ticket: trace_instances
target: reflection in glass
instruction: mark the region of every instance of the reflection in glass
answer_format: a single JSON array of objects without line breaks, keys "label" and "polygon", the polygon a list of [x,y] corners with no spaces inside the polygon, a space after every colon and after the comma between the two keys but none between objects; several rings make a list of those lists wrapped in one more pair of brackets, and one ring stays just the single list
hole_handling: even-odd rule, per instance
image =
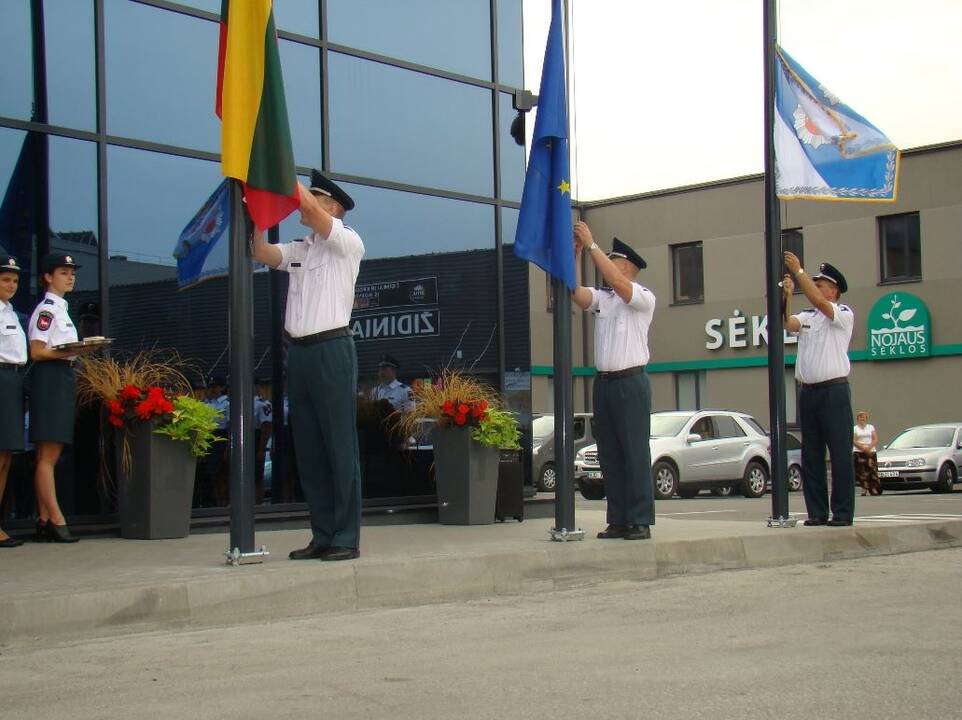
[{"label": "reflection in glass", "polygon": [[35,305],[33,276],[34,239],[38,220],[35,210],[35,173],[38,166],[36,156],[44,137],[40,134],[0,128],[0,199],[0,247],[2,251],[16,256],[24,272],[17,292],[14,296],[12,302],[19,312],[29,315]]},{"label": "reflection in glass", "polygon": [[523,72],[522,29],[523,25],[521,0],[498,0],[497,6],[498,34],[498,83],[519,88],[523,87]]},{"label": "reflection in glass", "polygon": [[97,166],[96,145],[91,142],[49,136],[49,197],[50,247],[52,252],[62,252],[74,256],[82,267],[77,272],[77,281],[73,292],[78,298],[81,293],[94,293],[88,300],[99,301],[99,234],[97,226]]},{"label": "reflection in glass", "polygon": [[328,38],[330,42],[486,80],[491,80],[490,15],[489,0],[460,0],[456,2],[439,2],[435,0],[364,0],[327,0]]},{"label": "reflection in glass", "polygon": [[340,183],[356,202],[356,208],[347,215],[346,222],[357,230],[365,244],[365,260],[387,257],[422,255],[462,250],[489,249],[494,248],[494,212],[492,206],[476,203],[345,183]]},{"label": "reflection in glass", "polygon": [[0,115],[26,120],[30,120],[33,101],[32,72],[32,52],[30,6],[29,2],[2,2],[0,6],[0,89]]},{"label": "reflection in glass", "polygon": [[96,125],[94,22],[93,3],[74,0],[44,0],[44,16],[47,75],[48,119],[51,124],[94,130]]},{"label": "reflection in glass", "polygon": [[135,3],[109,0],[105,3],[106,41],[107,129],[110,134],[217,152],[220,145],[220,126],[214,113],[218,32],[216,23]]},{"label": "reflection in glass", "polygon": [[317,0],[284,0],[280,2],[274,2],[273,7],[275,23],[278,30],[287,31],[314,38],[319,37],[318,5]]},{"label": "reflection in glass", "polygon": [[336,53],[330,53],[331,166],[335,172],[379,178],[488,196],[493,192],[493,153],[490,91]]},{"label": "reflection in glass", "polygon": [[525,152],[524,147],[517,144],[510,134],[510,127],[517,114],[513,107],[512,97],[505,93],[499,93],[499,124],[501,165],[500,169],[501,197],[505,199],[520,202],[523,190],[525,170]]},{"label": "reflection in glass", "polygon": [[308,166],[316,166],[321,162],[321,135],[320,82],[320,56],[317,48],[289,41],[280,40],[279,48],[295,163]]}]

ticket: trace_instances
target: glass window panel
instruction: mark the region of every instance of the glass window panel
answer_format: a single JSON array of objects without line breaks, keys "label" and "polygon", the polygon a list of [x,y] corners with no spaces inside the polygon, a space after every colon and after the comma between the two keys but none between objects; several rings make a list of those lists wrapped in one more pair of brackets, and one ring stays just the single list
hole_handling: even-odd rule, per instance
[{"label": "glass window panel", "polygon": [[[781,232],[782,251],[792,252],[799,260],[802,267],[804,267],[804,239],[801,229],[788,229]],[[802,293],[801,287],[796,284],[795,294]],[[784,272],[787,272],[787,268],[783,268]]]},{"label": "glass window panel", "polygon": [[318,0],[284,0],[280,2],[275,2],[273,6],[276,27],[280,30],[287,31],[314,38],[319,37]]},{"label": "glass window panel", "polygon": [[96,125],[94,19],[93,2],[73,0],[44,0],[45,41],[47,72],[48,117],[51,124],[94,130]]},{"label": "glass window panel", "polygon": [[676,391],[676,406],[678,410],[695,410],[699,409],[698,401],[697,382],[697,373],[691,372],[681,372],[675,373]]},{"label": "glass window panel", "polygon": [[920,228],[918,212],[878,218],[880,242],[882,250],[882,281],[916,280],[922,277]]},{"label": "glass window panel", "polygon": [[[505,366],[508,371],[527,371],[530,367],[529,284],[529,264],[514,254],[514,238],[518,217],[518,210],[511,208],[501,208],[503,285],[505,336]],[[527,392],[531,393],[529,384]]]},{"label": "glass window panel", "polygon": [[35,304],[35,298],[32,268],[34,250],[35,216],[33,209],[34,187],[35,150],[43,136],[0,127],[0,197],[2,201],[0,208],[0,247],[2,251],[16,256],[20,264],[25,270],[17,292],[13,299],[13,304],[19,311],[29,315]]},{"label": "glass window panel", "polygon": [[49,218],[51,233],[50,241],[51,251],[71,254],[82,267],[77,272],[77,280],[74,290],[74,301],[83,295],[83,302],[99,302],[99,240],[97,202],[97,160],[96,145],[91,142],[49,136]]},{"label": "glass window panel", "polygon": [[336,53],[330,53],[331,167],[337,172],[490,196],[493,192],[493,164],[492,115],[490,91]]},{"label": "glass window panel", "polygon": [[105,18],[106,23],[107,129],[110,134],[217,152],[220,146],[220,125],[214,113],[216,82],[216,49],[218,45],[218,27],[216,23],[136,3],[107,0]]},{"label": "glass window panel", "polygon": [[320,60],[319,49],[303,44],[281,40],[279,44],[279,53],[281,61],[295,163],[312,167],[320,166],[321,158],[321,137]]},{"label": "glass window panel", "polygon": [[188,6],[193,7],[220,15],[222,0],[177,0],[177,3]]},{"label": "glass window panel", "polygon": [[0,89],[0,115],[26,120],[30,120],[33,103],[31,21],[29,2],[2,2],[0,6]]},{"label": "glass window panel", "polygon": [[722,438],[740,437],[745,435],[744,431],[740,428],[732,418],[728,416],[713,416],[717,437]]},{"label": "glass window panel", "polygon": [[345,183],[340,183],[356,203],[355,209],[348,213],[346,222],[357,230],[365,244],[365,260],[479,249],[494,249],[494,207],[483,204]]},{"label": "glass window panel", "polygon": [[499,93],[499,115],[501,166],[500,170],[501,198],[520,202],[522,196],[525,173],[525,150],[523,146],[519,146],[511,136],[510,127],[517,114],[513,107],[512,97],[505,93]]},{"label": "glass window panel", "polygon": [[523,87],[522,14],[522,5],[521,0],[498,0],[497,9],[498,33],[498,83],[520,88]]},{"label": "glass window panel", "polygon": [[435,0],[363,0],[327,0],[328,38],[330,42],[486,80],[491,80],[490,8],[488,0],[461,0],[457,2],[439,2]]},{"label": "glass window panel", "polygon": [[703,291],[702,243],[697,243],[672,246],[674,281],[674,303],[703,302]]}]

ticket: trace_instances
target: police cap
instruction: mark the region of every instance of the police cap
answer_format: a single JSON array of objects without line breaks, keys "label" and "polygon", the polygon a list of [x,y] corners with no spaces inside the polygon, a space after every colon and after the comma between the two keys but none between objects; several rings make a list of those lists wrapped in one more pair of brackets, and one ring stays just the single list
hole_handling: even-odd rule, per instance
[{"label": "police cap", "polygon": [[389,354],[383,354],[380,359],[378,363],[378,367],[391,367],[397,370],[400,368],[400,365],[396,358]]},{"label": "police cap", "polygon": [[44,256],[40,264],[41,274],[51,273],[59,267],[71,267],[75,269],[82,267],[74,261],[74,256],[69,254],[57,253],[51,253]]},{"label": "police cap", "polygon": [[0,272],[12,272],[19,273],[23,269],[19,266],[15,257],[11,255],[2,254],[0,257]]},{"label": "police cap", "polygon": [[824,279],[834,283],[838,288],[840,294],[847,292],[847,282],[844,276],[839,270],[829,263],[821,263],[819,267],[819,272],[813,276],[812,280]]},{"label": "police cap", "polygon": [[355,204],[352,198],[341,188],[333,181],[317,170],[313,169],[311,175],[311,182],[310,191],[323,194],[334,199],[347,211],[352,210]]},{"label": "police cap", "polygon": [[625,243],[616,237],[613,240],[612,250],[608,255],[609,258],[616,258],[618,257],[626,259],[638,268],[639,270],[647,267],[647,263],[638,253]]}]

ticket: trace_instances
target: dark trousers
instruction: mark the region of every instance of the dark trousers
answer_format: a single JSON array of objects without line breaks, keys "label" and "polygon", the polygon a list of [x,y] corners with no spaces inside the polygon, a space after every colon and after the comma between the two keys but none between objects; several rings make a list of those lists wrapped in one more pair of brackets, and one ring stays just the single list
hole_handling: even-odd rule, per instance
[{"label": "dark trousers", "polygon": [[646,372],[631,376],[609,380],[597,378],[593,386],[594,424],[600,465],[605,481],[607,500],[607,522],[612,525],[653,525],[655,521],[650,451],[650,427],[651,397],[650,382]]},{"label": "dark trousers", "polygon": [[353,338],[344,336],[309,345],[290,345],[288,357],[288,383],[289,409],[299,477],[310,511],[313,541],[316,546],[358,547],[361,510],[361,490],[356,421],[357,360]]},{"label": "dark trousers", "polygon": [[[802,435],[802,468],[803,490],[808,516],[815,519],[828,519],[830,507],[834,519],[849,521],[853,520],[855,499],[852,454],[853,420],[849,384],[837,384],[819,388],[801,388],[799,398],[800,424]],[[831,506],[829,504],[825,459],[826,447],[830,457],[832,472]]]}]

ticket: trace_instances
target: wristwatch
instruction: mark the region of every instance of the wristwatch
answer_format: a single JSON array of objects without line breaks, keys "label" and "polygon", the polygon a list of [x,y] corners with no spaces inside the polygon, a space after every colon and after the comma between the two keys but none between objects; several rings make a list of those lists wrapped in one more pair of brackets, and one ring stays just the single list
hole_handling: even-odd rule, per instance
[{"label": "wristwatch", "polygon": [[804,269],[800,267],[798,271],[794,274],[797,276],[805,274],[805,273]]},{"label": "wristwatch", "polygon": [[589,248],[589,252],[594,250],[599,249],[599,246],[594,242],[593,241]]}]

